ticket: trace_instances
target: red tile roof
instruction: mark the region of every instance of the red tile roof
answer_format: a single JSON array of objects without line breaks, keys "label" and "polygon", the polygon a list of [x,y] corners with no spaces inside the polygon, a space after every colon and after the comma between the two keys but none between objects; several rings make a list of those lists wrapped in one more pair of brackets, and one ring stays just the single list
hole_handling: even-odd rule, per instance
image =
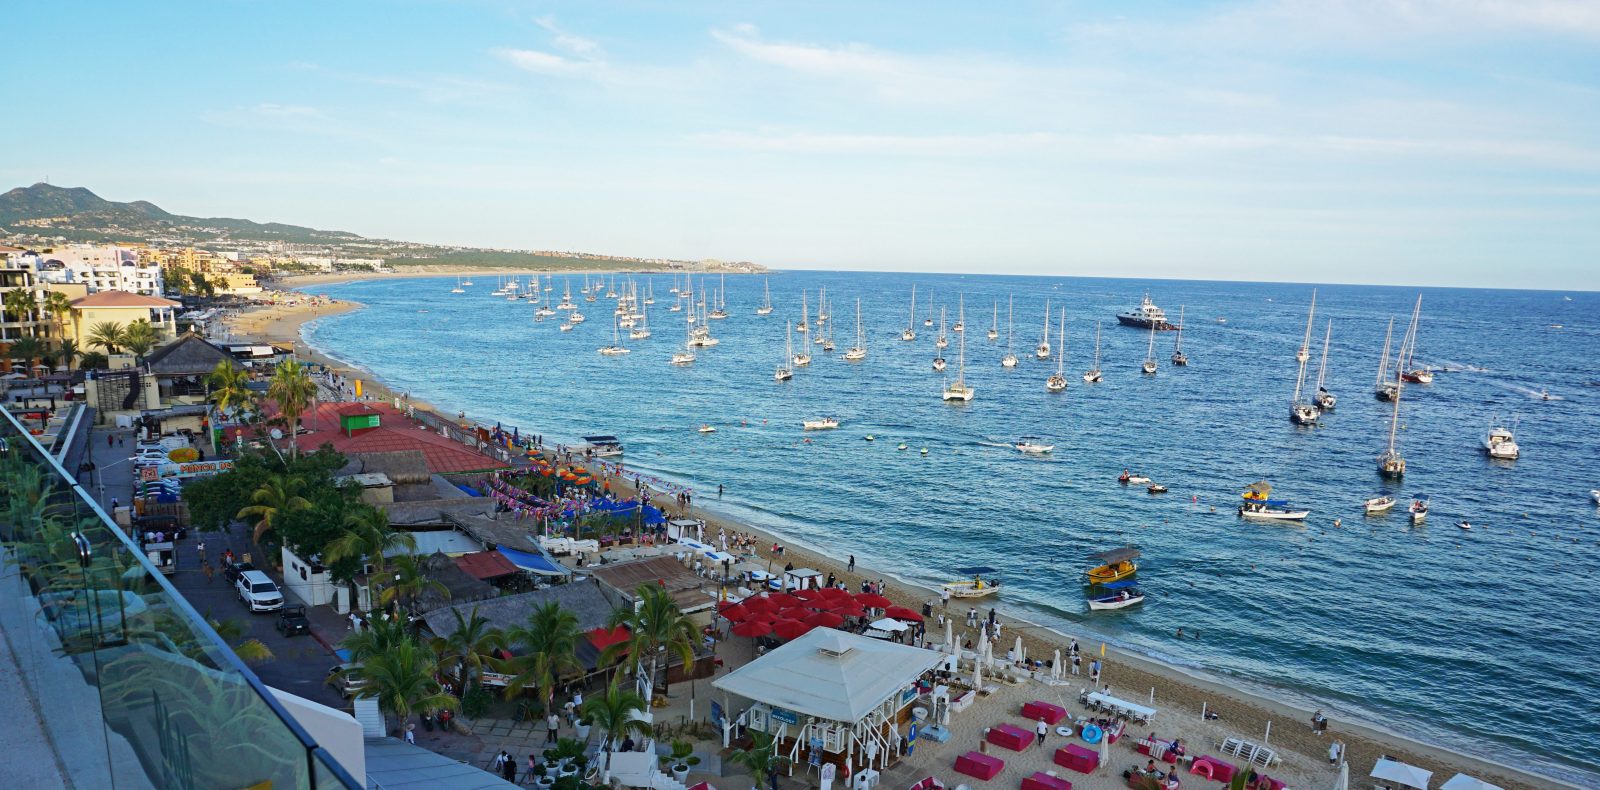
[{"label": "red tile roof", "polygon": [[337,413],[343,416],[358,416],[379,415],[383,413],[367,404],[361,403],[350,403],[342,406],[337,409]]},{"label": "red tile roof", "polygon": [[462,555],[455,558],[456,565],[464,572],[480,580],[486,580],[517,573],[518,569],[511,561],[498,551],[483,551]]},{"label": "red tile roof", "polygon": [[[423,453],[430,473],[445,474],[503,469],[508,465],[425,428],[388,404],[376,402],[362,405],[381,415],[380,427],[361,431],[350,437],[338,430],[341,410],[353,404],[321,403],[301,416],[301,425],[310,431],[298,435],[297,442],[302,451],[311,452],[327,442],[342,454],[419,450]],[[248,428],[229,428],[225,437],[231,442],[239,432],[250,433]],[[270,417],[275,410],[269,405],[267,410]]]},{"label": "red tile roof", "polygon": [[83,308],[90,307],[181,307],[181,303],[161,298],[121,291],[110,290],[95,293],[75,300],[71,303],[73,307]]}]

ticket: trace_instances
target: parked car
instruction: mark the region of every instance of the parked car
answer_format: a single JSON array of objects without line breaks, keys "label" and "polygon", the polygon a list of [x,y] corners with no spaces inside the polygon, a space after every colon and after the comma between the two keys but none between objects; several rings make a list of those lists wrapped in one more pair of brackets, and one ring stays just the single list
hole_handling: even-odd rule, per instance
[{"label": "parked car", "polygon": [[367,680],[358,674],[363,665],[359,663],[343,663],[333,667],[328,676],[326,683],[336,689],[343,697],[348,698],[358,695],[367,685]]},{"label": "parked car", "polygon": [[306,613],[306,608],[302,605],[295,605],[291,606],[285,606],[280,610],[276,624],[276,628],[280,634],[286,637],[309,634],[309,623]]},{"label": "parked car", "polygon": [[252,563],[246,562],[234,562],[227,566],[224,570],[223,574],[226,582],[236,586],[243,572],[256,570]]},{"label": "parked car", "polygon": [[246,570],[241,573],[235,587],[239,599],[246,604],[252,612],[275,611],[281,608],[285,602],[277,585],[263,572],[258,570]]}]

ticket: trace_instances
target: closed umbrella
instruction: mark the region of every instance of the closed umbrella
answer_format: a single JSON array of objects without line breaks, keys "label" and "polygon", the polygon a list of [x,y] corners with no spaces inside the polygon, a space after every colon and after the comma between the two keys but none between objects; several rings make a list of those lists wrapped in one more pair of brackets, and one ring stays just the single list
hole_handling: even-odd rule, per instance
[{"label": "closed umbrella", "polygon": [[773,629],[772,625],[762,620],[749,620],[735,625],[731,631],[735,635],[743,637],[758,638],[772,633]]},{"label": "closed umbrella", "polygon": [[922,615],[906,607],[894,606],[889,606],[885,612],[886,616],[893,619],[905,621],[920,622],[924,619]]},{"label": "closed umbrella", "polygon": [[953,629],[953,620],[947,618],[945,624],[944,645],[947,652],[954,653],[955,643]]},{"label": "closed umbrella", "polygon": [[1013,652],[1017,659],[1022,661],[1025,657],[1024,648],[1020,636],[1018,636],[1015,641]]},{"label": "closed umbrella", "polygon": [[1334,790],[1349,790],[1349,766],[1348,762],[1341,760],[1339,773],[1336,782],[1334,786]]},{"label": "closed umbrella", "polygon": [[983,680],[982,663],[975,663],[973,678],[974,689],[979,690],[983,689]]},{"label": "closed umbrella", "polygon": [[1103,733],[1098,745],[1098,759],[1097,772],[1108,770],[1108,744],[1110,739]]},{"label": "closed umbrella", "polygon": [[1058,680],[1062,678],[1062,657],[1059,649],[1055,649],[1051,670],[1051,674],[1053,678]]},{"label": "closed umbrella", "polygon": [[816,627],[836,628],[843,624],[845,618],[837,613],[826,611],[820,611],[812,614],[801,622]]},{"label": "closed umbrella", "polygon": [[810,631],[812,627],[797,620],[784,619],[773,624],[771,633],[780,638],[786,640],[792,640]]},{"label": "closed umbrella", "polygon": [[885,597],[874,593],[863,593],[853,596],[856,602],[864,607],[871,608],[886,608],[892,606],[892,601]]}]

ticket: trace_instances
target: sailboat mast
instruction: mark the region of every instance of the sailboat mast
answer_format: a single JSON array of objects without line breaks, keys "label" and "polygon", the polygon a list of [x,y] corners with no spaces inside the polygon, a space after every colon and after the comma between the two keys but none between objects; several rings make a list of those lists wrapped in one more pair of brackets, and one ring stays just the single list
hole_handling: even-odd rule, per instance
[{"label": "sailboat mast", "polygon": [[1065,347],[1064,342],[1065,320],[1065,311],[1062,307],[1060,318],[1060,322],[1058,340],[1058,365],[1057,376],[1062,376],[1064,369],[1064,357]]},{"label": "sailboat mast", "polygon": [[1096,342],[1095,347],[1094,370],[1098,370],[1100,363],[1101,322],[1097,321],[1096,324]]},{"label": "sailboat mast", "polygon": [[1327,323],[1324,346],[1319,364],[1317,383],[1317,389],[1320,393],[1324,388],[1329,347],[1331,342],[1331,318]]},{"label": "sailboat mast", "polygon": [[1304,337],[1296,356],[1299,368],[1292,404],[1298,404],[1303,386],[1306,365],[1309,358],[1309,340],[1314,316],[1316,296],[1316,291],[1314,288]]},{"label": "sailboat mast", "polygon": [[1176,336],[1176,343],[1175,352],[1181,354],[1182,332],[1184,321],[1184,305],[1180,305],[1180,318],[1178,325]]},{"label": "sailboat mast", "polygon": [[1014,318],[1014,293],[1008,297],[1008,319],[1007,342],[1007,350],[1010,351],[1012,347],[1012,337],[1014,332],[1013,328]]},{"label": "sailboat mast", "polygon": [[1376,386],[1381,388],[1387,375],[1390,352],[1392,341],[1392,331],[1395,318],[1391,317],[1386,332],[1384,349],[1378,373]]}]

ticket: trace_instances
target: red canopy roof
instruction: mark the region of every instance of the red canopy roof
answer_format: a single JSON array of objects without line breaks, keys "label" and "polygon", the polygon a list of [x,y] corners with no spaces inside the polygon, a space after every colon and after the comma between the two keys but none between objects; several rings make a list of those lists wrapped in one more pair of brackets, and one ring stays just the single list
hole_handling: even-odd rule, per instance
[{"label": "red canopy roof", "polygon": [[772,627],[772,631],[775,636],[785,640],[792,640],[810,631],[813,626],[794,620],[779,620]]},{"label": "red canopy roof", "polygon": [[611,645],[627,640],[630,636],[629,630],[624,626],[618,626],[609,630],[602,628],[595,628],[586,633],[588,641],[598,649],[603,650]]},{"label": "red canopy roof", "polygon": [[455,562],[460,569],[475,578],[485,580],[518,573],[518,569],[511,561],[498,551],[481,551],[455,557]]}]

